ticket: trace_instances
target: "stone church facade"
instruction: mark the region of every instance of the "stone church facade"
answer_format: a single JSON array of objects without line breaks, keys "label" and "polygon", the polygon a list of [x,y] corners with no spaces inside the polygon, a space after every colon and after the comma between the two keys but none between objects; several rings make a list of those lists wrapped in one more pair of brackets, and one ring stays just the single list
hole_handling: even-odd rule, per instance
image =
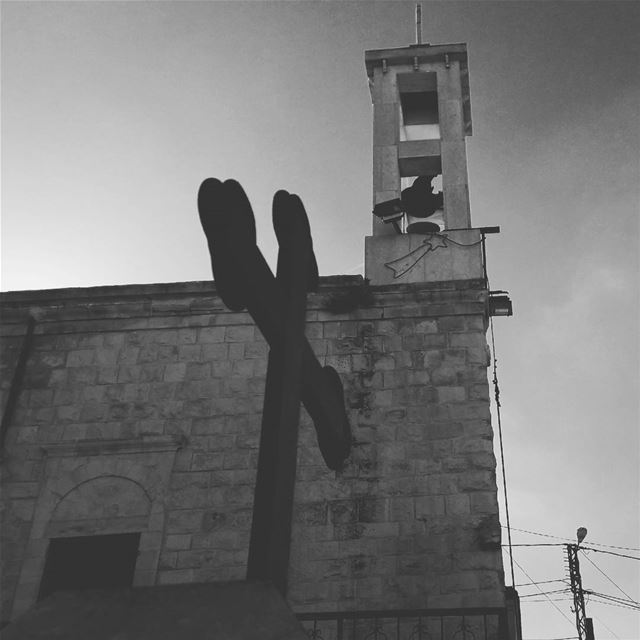
[{"label": "stone church facade", "polygon": [[[320,455],[313,426],[304,409],[301,414],[287,601],[296,613],[407,610],[449,610],[484,617],[484,638],[494,637],[506,607],[487,369],[490,359],[486,338],[491,299],[484,273],[480,230],[469,228],[464,137],[470,133],[465,45],[423,46],[366,53],[374,108],[374,204],[400,195],[403,177],[439,171],[443,174],[445,227],[452,229],[424,252],[425,236],[397,233],[378,219],[366,247],[366,277],[322,277],[318,291],[308,296],[306,337],[321,364],[334,366],[342,381],[352,434],[352,451],[342,471],[330,471]],[[117,583],[144,586],[243,580],[246,572],[268,347],[249,314],[225,309],[212,282],[189,282],[2,293],[2,564],[2,620],[15,619],[56,588],[66,588],[65,566],[79,557],[81,545],[98,544],[93,554],[119,558]],[[406,143],[388,133],[415,102],[402,103],[402,92],[439,95],[440,143]]]},{"label": "stone church facade", "polygon": [[[268,346],[247,314],[227,312],[210,283],[171,284],[3,293],[3,384],[6,399],[13,383],[19,386],[17,404],[6,433],[3,455],[3,541],[5,610],[20,614],[36,601],[50,538],[133,532],[141,534],[133,584],[144,585],[244,578]],[[319,292],[309,297],[306,335],[321,363],[334,365],[342,377],[353,434],[353,452],[343,472],[330,472],[321,458],[311,423],[302,412],[290,582],[291,604],[301,608],[497,605],[503,603],[503,578],[487,375],[488,354],[486,342],[487,294],[482,281],[367,288],[359,277],[324,278]],[[27,359],[22,376],[15,376],[20,356]],[[28,316],[36,318],[31,336],[26,333]],[[344,304],[355,309],[336,312]]]}]

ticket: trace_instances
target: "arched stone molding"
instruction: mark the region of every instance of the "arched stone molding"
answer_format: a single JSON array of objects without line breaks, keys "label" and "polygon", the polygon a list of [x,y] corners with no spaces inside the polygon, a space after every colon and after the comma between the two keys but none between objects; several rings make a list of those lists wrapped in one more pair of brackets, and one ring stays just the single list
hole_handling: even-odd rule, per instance
[{"label": "arched stone molding", "polygon": [[152,500],[141,484],[125,476],[109,475],[103,475],[83,481],[62,497],[56,506],[47,527],[47,538],[75,536],[96,535],[106,531],[110,533],[144,531],[147,527]]},{"label": "arched stone molding", "polygon": [[[164,526],[164,500],[177,450],[183,443],[174,437],[157,437],[143,441],[112,440],[66,443],[49,446],[44,451],[46,457],[43,484],[36,504],[31,532],[13,604],[12,618],[22,614],[36,602],[50,538],[133,532],[141,532],[139,550],[134,576],[134,586],[152,586],[155,582]],[[108,498],[100,504],[92,504],[102,496]]]}]

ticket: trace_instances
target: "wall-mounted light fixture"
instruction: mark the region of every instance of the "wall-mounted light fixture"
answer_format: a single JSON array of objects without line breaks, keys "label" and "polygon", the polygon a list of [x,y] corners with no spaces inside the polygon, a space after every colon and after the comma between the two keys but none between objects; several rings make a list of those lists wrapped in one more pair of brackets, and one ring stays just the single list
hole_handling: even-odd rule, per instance
[{"label": "wall-mounted light fixture", "polygon": [[506,291],[497,290],[499,291],[489,291],[489,316],[513,316],[512,302]]},{"label": "wall-mounted light fixture", "polygon": [[402,230],[400,224],[404,215],[404,208],[400,198],[384,201],[374,206],[373,214],[384,222],[392,224],[397,233],[401,234]]}]

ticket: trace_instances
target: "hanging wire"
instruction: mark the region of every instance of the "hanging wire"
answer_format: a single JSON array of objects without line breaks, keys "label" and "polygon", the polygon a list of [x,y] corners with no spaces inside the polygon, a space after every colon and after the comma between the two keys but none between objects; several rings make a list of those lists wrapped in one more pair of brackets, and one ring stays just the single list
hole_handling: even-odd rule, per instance
[{"label": "hanging wire", "polygon": [[541,581],[525,583],[520,583],[516,585],[514,585],[518,587],[535,585],[546,584],[558,582],[562,582],[565,583],[567,582],[566,578],[562,578],[564,579],[557,579]]},{"label": "hanging wire", "polygon": [[622,605],[626,605],[640,611],[640,605],[637,601],[624,599],[619,597],[601,593],[594,591],[588,591],[590,595]]},{"label": "hanging wire", "polygon": [[[581,545],[580,548],[581,551],[586,550],[615,556],[635,560],[640,560],[640,557],[609,551]],[[567,543],[515,543],[509,546],[516,547],[565,547]],[[502,545],[504,548],[510,545]],[[506,529],[508,527],[502,527]]]},{"label": "hanging wire", "polygon": [[554,638],[545,638],[541,639],[537,638],[529,639],[524,639],[527,640],[579,640],[578,636],[570,636],[572,637]]},{"label": "hanging wire", "polygon": [[594,614],[593,617],[595,617],[617,640],[621,640],[610,627],[607,626],[598,616]]},{"label": "hanging wire", "polygon": [[[510,564],[511,580],[511,584],[515,590],[515,585],[514,564],[510,522],[505,463],[501,418],[501,412],[500,393],[497,375],[497,362],[495,346],[495,339],[492,314],[489,314],[489,319],[491,339],[491,348],[493,363],[493,380],[499,438],[499,443],[505,506],[506,521],[508,538],[508,547]],[[491,291],[487,271],[486,248],[486,237],[483,232],[481,242],[484,277],[487,291]]]},{"label": "hanging wire", "polygon": [[640,557],[623,554],[615,552],[592,548],[593,547],[585,547],[581,546],[580,549],[583,550],[587,550],[592,551],[598,553],[602,553],[619,557],[636,560],[640,560]]},{"label": "hanging wire", "polygon": [[582,556],[585,558],[608,580],[622,593],[630,600],[636,604],[636,605],[640,606],[640,604],[636,601],[618,585],[594,562],[589,558],[587,554],[582,551]]},{"label": "hanging wire", "polygon": [[639,611],[640,609],[629,605],[625,605],[617,604],[604,600],[594,599],[592,600],[592,604],[596,604],[604,605],[624,609],[630,611]]},{"label": "hanging wire", "polygon": [[[509,546],[515,547],[553,547],[566,546],[562,543],[515,543]],[[508,546],[510,545],[501,545],[504,546]]]},{"label": "hanging wire", "polygon": [[579,640],[578,636],[572,636],[570,637],[557,638],[537,639],[524,639],[527,640]]},{"label": "hanging wire", "polygon": [[[572,627],[574,627],[574,622],[568,618],[568,617],[554,602],[549,596],[545,595],[546,600],[567,620]],[[531,577],[518,562],[514,560],[515,563],[527,578],[531,581],[535,583]],[[536,585],[539,591],[544,595],[541,588]]]},{"label": "hanging wire", "polygon": [[559,589],[548,591],[540,591],[539,593],[535,593],[520,595],[520,599],[530,597],[537,597],[540,595],[548,595],[560,593],[566,593],[570,590],[567,588],[563,589]]},{"label": "hanging wire", "polygon": [[546,603],[550,601],[553,602],[573,602],[573,596],[561,597],[556,596],[552,598],[529,599],[522,601],[521,600],[521,604],[542,603]]},{"label": "hanging wire", "polygon": [[507,486],[502,429],[501,420],[501,412],[500,393],[497,375],[497,360],[495,350],[495,341],[493,320],[490,315],[490,329],[492,345],[493,371],[493,380],[499,438],[499,443],[501,463],[506,520],[508,539],[508,547],[510,562],[511,577],[512,585],[515,589],[513,549],[511,534],[509,508]]},{"label": "hanging wire", "polygon": [[[512,527],[512,530],[515,531],[543,537],[567,541],[567,542],[571,542],[571,539],[564,537],[528,530]],[[589,542],[590,545],[600,546],[609,548],[625,550],[636,551],[640,551],[640,548],[627,547],[623,546],[610,545],[601,543],[593,542]]]}]

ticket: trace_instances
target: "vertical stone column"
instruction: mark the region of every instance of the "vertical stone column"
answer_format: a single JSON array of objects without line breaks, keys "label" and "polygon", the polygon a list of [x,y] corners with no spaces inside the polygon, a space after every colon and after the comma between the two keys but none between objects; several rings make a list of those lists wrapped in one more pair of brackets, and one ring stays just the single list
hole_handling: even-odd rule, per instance
[{"label": "vertical stone column", "polygon": [[[398,162],[399,106],[395,72],[389,70],[384,73],[382,67],[377,67],[374,72],[374,77],[372,87],[373,113],[373,206],[380,203],[400,196],[400,178]],[[373,217],[373,235],[388,235],[396,233],[392,225],[383,223],[380,219]]]},{"label": "vertical stone column", "polygon": [[449,68],[444,67],[438,70],[439,113],[441,137],[441,153],[445,226],[453,229],[466,228],[471,227],[468,192],[468,182],[465,135],[463,113],[463,102],[460,77],[460,64],[455,60],[450,63]]}]

